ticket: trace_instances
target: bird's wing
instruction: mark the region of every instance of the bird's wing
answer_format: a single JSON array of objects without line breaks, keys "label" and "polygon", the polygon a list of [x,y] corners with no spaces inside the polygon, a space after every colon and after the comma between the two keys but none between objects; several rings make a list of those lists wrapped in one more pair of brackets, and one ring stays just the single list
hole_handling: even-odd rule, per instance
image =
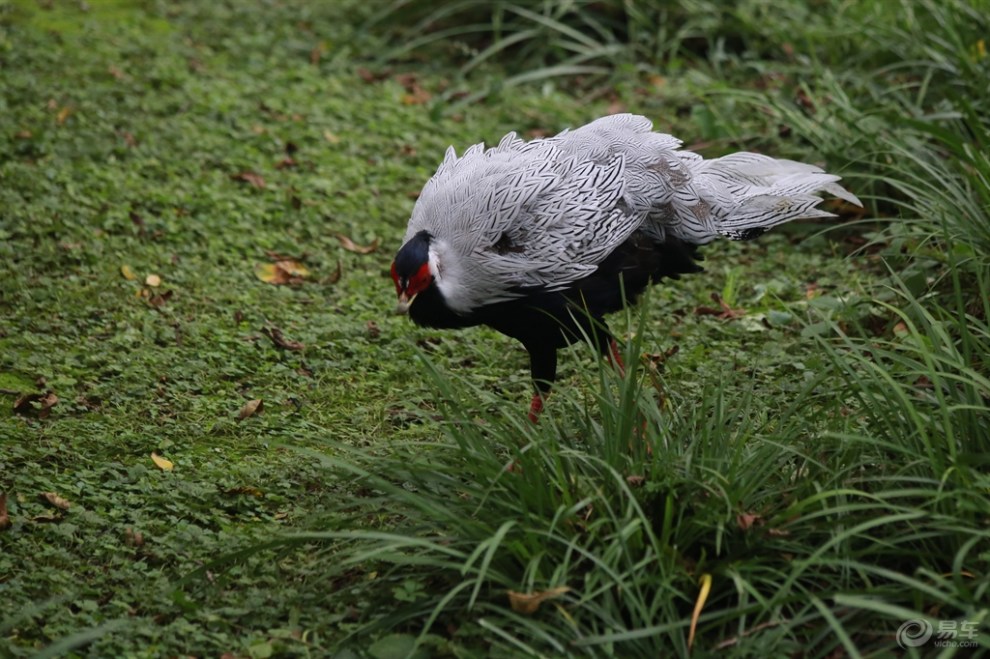
[{"label": "bird's wing", "polygon": [[452,149],[423,191],[413,211],[406,239],[425,229],[432,236],[431,247],[438,261],[436,280],[448,306],[461,313],[494,302],[510,299],[533,289],[557,290],[588,274],[641,224],[647,214],[632,212],[623,201],[625,185],[625,158],[617,153],[608,159],[591,160],[561,151],[559,137],[527,143],[510,133],[496,147],[487,150],[476,144],[458,158]]},{"label": "bird's wing", "polygon": [[679,151],[682,142],[670,135],[653,132],[652,122],[641,116],[618,113],[553,137],[525,142],[510,132],[494,149],[475,144],[459,158],[452,148],[421,194],[410,219],[406,239],[425,229],[433,238],[431,249],[438,262],[437,282],[450,308],[463,314],[481,305],[515,297],[525,288],[562,289],[589,273],[637,229],[662,243],[669,235],[691,244],[704,244],[719,236],[742,240],[793,219],[831,216],[818,208],[820,190],[860,206],[858,198],[837,184],[839,177],[807,164],[750,153],[737,153],[708,161],[692,152]]},{"label": "bird's wing", "polygon": [[796,219],[827,217],[833,215],[816,207],[823,200],[814,193],[823,192],[861,207],[859,199],[836,183],[840,178],[812,165],[745,152],[708,160],[695,153],[678,150],[682,143],[671,135],[652,132],[652,122],[641,116],[622,114],[602,118],[576,130],[557,137],[561,150],[597,161],[620,155],[626,160],[625,201],[633,211],[649,214],[642,230],[662,242],[668,234],[693,244],[704,244],[720,236],[736,239],[750,238],[780,224]]}]

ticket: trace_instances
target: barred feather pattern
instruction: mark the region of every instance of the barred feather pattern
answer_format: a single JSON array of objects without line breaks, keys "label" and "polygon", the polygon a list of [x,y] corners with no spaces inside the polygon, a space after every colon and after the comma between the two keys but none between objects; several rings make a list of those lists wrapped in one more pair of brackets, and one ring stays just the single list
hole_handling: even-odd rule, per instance
[{"label": "barred feather pattern", "polygon": [[738,240],[749,238],[793,219],[827,217],[832,215],[818,208],[820,191],[860,206],[859,199],[836,183],[840,179],[812,165],[750,153],[737,153],[708,161],[693,152],[680,151],[681,141],[669,135],[652,132],[652,122],[642,116],[620,114],[601,118],[575,130],[527,142],[510,132],[493,149],[477,143],[458,157],[452,146],[417,200],[408,225],[405,242],[424,229],[431,235],[430,267],[447,305],[457,313],[467,313],[480,306],[517,297],[532,289],[561,290],[593,272],[609,254],[638,230],[662,243],[669,235],[693,244],[704,244],[720,236]]}]

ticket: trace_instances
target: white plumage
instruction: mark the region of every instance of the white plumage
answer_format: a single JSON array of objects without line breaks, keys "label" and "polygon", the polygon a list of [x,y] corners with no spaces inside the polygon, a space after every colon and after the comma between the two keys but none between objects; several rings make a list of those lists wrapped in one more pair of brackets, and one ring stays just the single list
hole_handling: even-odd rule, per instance
[{"label": "white plumage", "polygon": [[820,191],[859,205],[859,199],[836,183],[840,178],[811,165],[749,153],[737,153],[711,160],[679,149],[681,141],[669,135],[652,132],[652,123],[641,115],[621,114],[599,119],[575,130],[527,142],[510,132],[493,149],[477,143],[458,157],[452,147],[414,206],[404,243],[423,230],[430,234],[430,271],[447,305],[456,313],[467,313],[479,307],[520,296],[526,289],[562,290],[591,273],[612,252],[637,230],[661,242],[671,236],[691,244],[704,244],[719,236],[744,240],[792,219],[831,216],[817,207]]}]

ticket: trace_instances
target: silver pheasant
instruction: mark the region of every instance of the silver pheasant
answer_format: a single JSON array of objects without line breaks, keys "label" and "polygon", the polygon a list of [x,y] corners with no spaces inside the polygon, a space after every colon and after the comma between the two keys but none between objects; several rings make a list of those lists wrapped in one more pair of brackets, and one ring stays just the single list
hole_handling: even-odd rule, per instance
[{"label": "silver pheasant", "polygon": [[744,152],[709,160],[680,149],[679,139],[652,131],[652,123],[643,116],[620,114],[601,118],[575,130],[527,142],[510,132],[493,149],[477,143],[458,157],[452,146],[418,198],[392,269],[401,311],[407,311],[417,324],[448,328],[486,324],[521,341],[530,353],[532,373],[537,386],[532,408],[537,414],[556,374],[556,350],[586,334],[599,340],[604,354],[618,356],[602,316],[632,302],[650,282],[698,270],[696,247],[721,236],[736,240],[752,238],[775,226],[795,219],[831,216],[819,208],[819,191],[860,206],[859,199],[838,184],[839,177],[807,164]]}]

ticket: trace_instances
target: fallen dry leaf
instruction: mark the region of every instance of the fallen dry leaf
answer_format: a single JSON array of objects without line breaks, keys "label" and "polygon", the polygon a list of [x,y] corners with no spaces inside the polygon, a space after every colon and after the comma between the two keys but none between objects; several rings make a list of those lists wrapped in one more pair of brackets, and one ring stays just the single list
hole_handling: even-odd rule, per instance
[{"label": "fallen dry leaf", "polygon": [[129,527],[125,529],[124,534],[125,544],[135,547],[141,547],[144,543],[143,534],[139,531],[135,531]]},{"label": "fallen dry leaf", "polygon": [[[13,405],[13,413],[26,415],[33,410],[37,410],[37,415],[39,419],[47,418],[51,410],[59,401],[58,397],[50,390],[44,394],[38,393],[26,393],[19,396],[15,401]],[[37,408],[32,403],[38,403]]]},{"label": "fallen dry leaf", "polygon": [[275,168],[281,170],[281,169],[292,168],[297,166],[297,162],[290,156],[284,157],[275,164]]},{"label": "fallen dry leaf", "polygon": [[262,333],[269,337],[275,346],[292,351],[300,351],[304,349],[305,345],[299,342],[286,339],[279,328],[272,326],[261,329]]},{"label": "fallen dry leaf", "polygon": [[111,64],[108,68],[108,71],[111,76],[118,80],[122,80],[126,78],[126,74],[122,70],[116,66]]},{"label": "fallen dry leaf", "polygon": [[638,486],[642,484],[645,480],[645,476],[641,475],[630,475],[626,477],[627,483],[631,486]]},{"label": "fallen dry leaf", "polygon": [[121,275],[128,280],[136,280],[136,275],[130,266],[126,265],[122,265],[120,268]]},{"label": "fallen dry leaf", "polygon": [[361,254],[368,254],[375,251],[380,246],[380,239],[375,238],[370,245],[364,246],[359,245],[346,235],[340,234],[336,234],[336,236],[344,248],[349,251]]},{"label": "fallen dry leaf", "polygon": [[155,465],[159,467],[162,471],[173,471],[175,465],[170,461],[158,455],[158,454],[154,452],[151,454],[151,458]]},{"label": "fallen dry leaf", "polygon": [[261,399],[254,399],[245,403],[240,410],[236,420],[240,421],[243,420],[263,411],[263,403]]},{"label": "fallen dry leaf", "polygon": [[0,530],[5,530],[11,526],[7,506],[7,493],[0,493]]},{"label": "fallen dry leaf", "polygon": [[253,486],[243,485],[225,490],[225,494],[243,494],[255,497],[263,497],[264,493],[258,488]]},{"label": "fallen dry leaf", "polygon": [[40,497],[56,508],[65,511],[71,507],[72,503],[65,499],[54,492],[43,492]]},{"label": "fallen dry leaf", "polygon": [[67,119],[71,114],[73,112],[73,108],[70,106],[65,106],[57,113],[56,121],[58,125],[63,125]]},{"label": "fallen dry leaf", "polygon": [[561,586],[544,591],[540,591],[535,593],[521,593],[511,590],[507,591],[510,604],[513,611],[526,615],[532,615],[537,611],[541,603],[547,600],[558,597],[572,590],[566,586]]},{"label": "fallen dry leaf", "polygon": [[162,282],[161,277],[156,274],[148,274],[145,280],[145,284],[151,287],[156,287],[160,286]]},{"label": "fallen dry leaf", "polygon": [[331,284],[335,284],[341,280],[342,274],[342,266],[340,260],[337,260],[335,271],[325,279],[325,283]]},{"label": "fallen dry leaf", "polygon": [[745,531],[756,525],[762,524],[763,521],[761,516],[749,513],[739,513],[736,519],[738,527],[742,530]]},{"label": "fallen dry leaf", "polygon": [[688,650],[692,648],[695,637],[697,624],[704,605],[710,592],[712,582],[712,578],[711,574],[705,573],[700,577],[700,591],[692,615],[689,629],[688,644]]},{"label": "fallen dry leaf", "polygon": [[245,182],[256,188],[261,189],[267,188],[264,178],[259,174],[249,171],[244,171],[233,175],[230,177],[234,180]]},{"label": "fallen dry leaf", "polygon": [[289,259],[284,259],[274,263],[260,264],[255,265],[254,270],[256,277],[260,280],[273,285],[282,285],[289,284],[296,285],[301,284],[304,278],[309,276],[310,272],[306,267],[297,261]]},{"label": "fallen dry leaf", "polygon": [[381,329],[373,320],[369,320],[366,324],[366,328],[369,336],[372,339],[376,339],[380,337],[381,333]]},{"label": "fallen dry leaf", "polygon": [[155,308],[160,308],[172,298],[175,291],[169,290],[159,294],[153,294],[148,300],[149,305]]},{"label": "fallen dry leaf", "polygon": [[340,137],[328,130],[324,130],[322,134],[324,138],[328,143],[333,144],[337,144],[341,141]]}]

